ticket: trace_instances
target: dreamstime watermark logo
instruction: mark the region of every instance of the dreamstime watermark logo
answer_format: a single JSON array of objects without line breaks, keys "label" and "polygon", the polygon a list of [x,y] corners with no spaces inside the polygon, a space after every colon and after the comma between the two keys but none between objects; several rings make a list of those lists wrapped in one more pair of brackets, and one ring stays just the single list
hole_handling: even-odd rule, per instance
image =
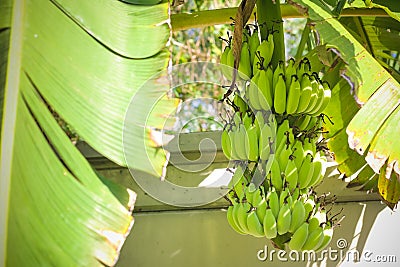
[{"label": "dreamstime watermark logo", "polygon": [[[177,108],[170,96],[174,94],[174,89],[187,85],[200,84],[212,84],[218,86],[231,84],[224,77],[221,69],[223,65],[207,62],[198,62],[172,66],[167,70],[153,76],[140,88],[132,99],[127,110],[124,122],[123,135],[123,144],[126,163],[134,180],[147,194],[164,203],[175,206],[186,207],[201,206],[212,202],[224,196],[229,190],[229,184],[233,174],[225,169],[233,167],[231,162],[212,171],[207,178],[196,186],[189,187],[175,184],[168,180],[158,179],[165,176],[166,166],[161,166],[166,158],[168,163],[183,172],[202,172],[211,166],[217,154],[217,145],[213,139],[206,138],[199,143],[200,158],[194,159],[188,159],[181,151],[180,133],[185,129],[180,113],[186,116],[192,107],[207,101],[209,108],[205,114],[199,115],[192,114],[190,118],[186,118],[186,124],[198,119],[208,120],[222,128],[225,122],[221,117],[232,116],[223,112],[231,109],[217,99],[199,97],[180,103]],[[239,80],[237,84],[239,90],[244,90],[245,83]],[[165,87],[171,88],[166,92]],[[147,170],[154,170],[150,174]],[[228,71],[233,71],[232,67]]]},{"label": "dreamstime watermark logo", "polygon": [[329,247],[326,249],[316,252],[311,250],[301,251],[289,250],[291,251],[270,249],[267,245],[262,249],[257,252],[257,259],[260,261],[267,261],[271,262],[276,261],[289,262],[287,261],[296,262],[320,262],[325,261],[338,262],[342,262],[346,261],[349,262],[382,263],[397,263],[397,255],[379,255],[375,254],[371,251],[367,250],[361,252],[356,249],[348,249],[348,244],[346,239],[341,238],[336,241],[336,249]]}]

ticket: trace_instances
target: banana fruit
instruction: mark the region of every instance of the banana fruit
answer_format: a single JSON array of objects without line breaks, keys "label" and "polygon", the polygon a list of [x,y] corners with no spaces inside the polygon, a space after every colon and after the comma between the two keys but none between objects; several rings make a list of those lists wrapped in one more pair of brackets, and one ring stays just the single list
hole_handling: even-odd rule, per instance
[{"label": "banana fruit", "polygon": [[[248,26],[243,34],[238,69],[238,81],[243,83],[243,89],[234,91],[232,95],[227,97],[226,102],[233,107],[233,113],[229,113],[221,137],[221,146],[224,154],[236,167],[227,197],[230,203],[226,214],[229,226],[237,233],[276,241],[281,239],[292,250],[311,250],[320,251],[326,248],[332,240],[335,224],[333,218],[329,219],[325,211],[326,202],[323,197],[317,197],[313,190],[322,180],[326,171],[326,156],[320,145],[323,135],[322,114],[332,98],[330,85],[319,77],[320,70],[314,70],[311,65],[311,61],[305,58],[297,62],[290,58],[287,63],[280,61],[274,69],[271,63],[275,46],[272,33],[264,40],[260,39],[262,28],[255,27],[251,32]],[[234,61],[230,39],[221,56],[221,70],[226,79],[232,80]],[[265,181],[257,187],[252,181],[255,174]]]}]

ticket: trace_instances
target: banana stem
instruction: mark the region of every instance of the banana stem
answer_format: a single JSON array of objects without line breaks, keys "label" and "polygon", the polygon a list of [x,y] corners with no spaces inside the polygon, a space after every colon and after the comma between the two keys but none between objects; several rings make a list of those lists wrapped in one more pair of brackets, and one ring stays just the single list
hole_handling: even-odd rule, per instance
[{"label": "banana stem", "polygon": [[276,0],[257,0],[256,4],[257,10],[257,14],[258,22],[261,26],[260,32],[262,40],[265,40],[269,32],[276,31],[273,35],[274,39],[274,52],[271,60],[273,68],[276,68],[279,62],[285,60],[285,49],[284,36],[282,15],[281,14],[280,1]]},{"label": "banana stem", "polygon": [[[172,31],[176,32],[193,28],[203,28],[209,26],[232,23],[230,17],[234,17],[237,11],[237,7],[230,8],[227,8],[211,10],[203,10],[190,13],[183,13],[171,14],[171,23]],[[352,17],[356,16],[377,17],[389,17],[389,15],[383,10],[379,8],[346,8],[341,12],[341,17]],[[307,18],[309,14],[302,13],[293,6],[289,4],[281,4],[281,11],[282,17],[289,18]],[[255,17],[251,17],[250,20],[253,21]]]},{"label": "banana stem", "polygon": [[302,57],[304,50],[306,44],[308,39],[309,39],[310,28],[309,24],[309,20],[308,19],[303,30],[300,42],[298,46],[298,48],[296,52],[296,57],[295,55],[296,63]]}]

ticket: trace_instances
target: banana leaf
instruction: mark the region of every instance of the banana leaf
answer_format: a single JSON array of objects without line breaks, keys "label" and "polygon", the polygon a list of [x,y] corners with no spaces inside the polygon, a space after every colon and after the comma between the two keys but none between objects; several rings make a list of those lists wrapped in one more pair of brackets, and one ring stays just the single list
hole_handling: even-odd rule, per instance
[{"label": "banana leaf", "polygon": [[118,201],[108,187],[103,184],[86,160],[69,140],[67,136],[57,124],[43,99],[25,73],[21,73],[20,82],[20,91],[18,97],[11,176],[7,252],[6,265],[11,266],[38,266],[45,265],[68,266],[83,266],[114,265],[118,257],[119,251],[133,223],[131,212],[136,194],[128,189],[124,192],[129,196],[124,203]]},{"label": "banana leaf", "polygon": [[[166,123],[166,114],[176,107],[177,102],[166,96],[169,85],[168,80],[155,74],[166,70],[169,54],[165,47],[170,32],[168,24],[168,1],[151,6],[135,5],[117,1],[67,1],[25,0],[15,1],[11,17],[11,1],[1,1],[0,12],[0,57],[1,67],[0,71],[1,93],[5,91],[3,125],[1,134],[0,175],[0,247],[4,248],[0,253],[0,263],[9,266],[114,266],[118,258],[120,250],[134,222],[132,215],[136,193],[99,175],[77,149],[54,117],[54,112],[76,131],[79,136],[99,152],[120,165],[126,166],[125,158],[127,154],[133,163],[130,167],[160,177],[166,160],[166,154],[158,149],[152,133]],[[141,103],[137,107],[141,116],[126,119],[126,112],[134,96],[139,91],[143,97]],[[151,118],[143,125],[141,109],[152,107]],[[152,166],[142,164],[143,157],[151,158]],[[154,102],[154,94],[163,95],[158,104]],[[140,143],[147,144],[146,150],[139,150]],[[130,146],[124,146],[123,138],[129,140]],[[126,130],[123,122],[134,125]],[[142,90],[144,84],[152,89]]]},{"label": "banana leaf", "polygon": [[[346,92],[336,94],[326,112],[343,127],[332,126],[331,138],[328,144],[340,162],[339,169],[348,176],[358,177],[351,182],[348,186],[369,186],[364,190],[377,189],[377,178],[373,173],[379,173],[381,167],[387,163],[388,178],[393,170],[399,179],[400,169],[398,162],[400,158],[400,149],[396,136],[400,129],[398,125],[400,97],[400,85],[380,63],[373,56],[374,51],[384,51],[392,49],[399,52],[399,46],[392,47],[395,43],[390,44],[398,39],[397,31],[399,23],[390,18],[363,18],[362,23],[366,30],[369,26],[368,34],[371,54],[357,41],[364,37],[351,35],[357,31],[356,26],[344,26],[327,7],[308,0],[299,0],[298,3],[307,8],[308,15],[313,21],[314,28],[323,44],[330,48],[334,49],[345,63],[342,68],[340,73],[342,77],[349,81],[351,86],[340,86],[340,91],[345,90]],[[378,34],[372,35],[373,27],[383,27],[386,20],[390,22],[387,26],[393,25],[393,31],[397,36],[393,38],[389,35],[378,31]],[[393,195],[399,196],[395,190],[384,190],[393,194],[381,195],[388,206],[393,208],[397,201],[393,202]],[[385,10],[393,8],[393,1],[385,1],[388,5]],[[347,102],[351,103],[350,94],[357,104],[348,105]],[[394,16],[398,20],[398,13],[390,12]],[[353,118],[348,119],[348,114],[355,114]],[[350,152],[348,147],[357,152]],[[387,182],[386,187],[391,185]],[[348,31],[346,27],[353,30]]]},{"label": "banana leaf", "polygon": [[12,0],[5,0],[0,3],[0,131],[1,133],[2,123],[3,106],[4,98],[4,90],[6,79],[5,80],[6,75],[7,63],[9,44],[11,18]]},{"label": "banana leaf", "polygon": [[[96,150],[119,165],[126,166],[124,153],[135,156],[133,160],[137,162],[147,156],[145,151],[136,149],[135,145],[123,147],[123,137],[125,113],[129,106],[132,98],[146,81],[158,72],[166,69],[169,57],[169,52],[165,48],[152,57],[141,59],[130,59],[122,56],[111,50],[92,36],[97,34],[88,31],[78,25],[70,15],[51,2],[43,0],[26,1],[26,13],[24,17],[29,23],[24,24],[24,36],[22,64],[24,71],[28,73],[30,78],[52,108],[69,124],[74,128],[84,140]],[[150,170],[144,165],[128,166],[160,176],[167,156],[156,147],[146,152],[153,156],[154,165],[159,167]],[[131,140],[133,145],[142,141],[138,132],[131,131],[124,133],[126,139]],[[177,102],[164,100],[158,105],[175,109]],[[155,116],[151,118],[160,118],[152,122],[152,126],[158,127],[164,124],[163,116]],[[168,84],[157,85],[156,91],[160,87],[166,90]],[[136,6],[130,5],[131,10],[134,14]],[[43,20],[42,13],[46,13],[47,20]],[[153,104],[143,100],[143,105]],[[164,43],[164,37],[160,36],[160,42]],[[148,92],[150,99],[153,92]],[[165,21],[169,15],[165,13]],[[104,20],[101,16],[97,20]],[[135,123],[142,125],[140,121]]]}]

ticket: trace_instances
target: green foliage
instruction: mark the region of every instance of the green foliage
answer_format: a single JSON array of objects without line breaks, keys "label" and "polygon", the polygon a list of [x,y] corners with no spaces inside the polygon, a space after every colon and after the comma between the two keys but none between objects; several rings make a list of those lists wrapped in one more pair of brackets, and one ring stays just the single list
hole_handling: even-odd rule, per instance
[{"label": "green foliage", "polygon": [[[358,177],[351,182],[348,186],[359,186],[366,190],[377,190],[377,177],[373,174],[379,172],[384,165],[389,178],[392,170],[398,177],[400,173],[398,163],[400,159],[398,143],[396,138],[393,134],[399,131],[398,121],[399,111],[400,85],[374,58],[383,63],[381,58],[386,53],[386,60],[389,60],[396,69],[395,58],[390,60],[389,55],[397,57],[398,48],[391,45],[398,39],[398,23],[388,17],[383,19],[371,17],[361,19],[355,18],[351,20],[342,18],[341,22],[346,23],[348,30],[334,16],[329,9],[320,6],[313,2],[304,0],[298,3],[307,6],[310,17],[314,22],[314,27],[320,37],[321,42],[334,49],[345,64],[340,67],[340,74],[351,82],[351,89],[347,86],[341,86],[340,91],[345,90],[350,92],[354,100],[350,100],[350,94],[339,92],[338,96],[345,96],[348,102],[356,101],[363,106],[360,111],[358,106],[353,104],[349,105],[340,98],[340,112],[334,112],[339,107],[333,106],[328,111],[335,122],[339,121],[341,126],[332,126],[331,138],[328,144],[335,154],[340,164],[338,168],[348,176],[354,175]],[[393,208],[399,199],[394,202],[394,196],[399,196],[398,189],[388,188],[392,185],[385,182],[386,189],[379,190],[387,205]],[[397,14],[393,12],[389,14],[398,19]],[[391,192],[391,194],[382,195],[382,192]],[[364,47],[369,48],[371,55]],[[364,42],[363,47],[358,41]],[[395,33],[391,36],[392,28]],[[348,118],[350,113],[355,115]],[[375,5],[367,7],[380,7]],[[350,151],[348,147],[355,150]],[[373,53],[378,52],[379,56]]]},{"label": "green foliage", "polygon": [[[5,63],[7,59],[10,22],[6,23],[10,16],[11,8],[5,9],[12,1],[1,2],[0,17],[0,41],[0,92],[2,97],[5,78],[18,85],[7,88],[5,103],[7,124],[2,130],[1,173],[1,202],[1,245],[6,245],[6,266],[113,266],[116,262],[122,245],[133,224],[132,210],[135,200],[135,193],[126,188],[98,176],[84,157],[71,142],[71,137],[64,133],[77,134],[100,153],[119,164],[126,165],[124,153],[128,153],[133,163],[129,166],[160,177],[166,156],[157,152],[151,132],[153,128],[145,129],[138,118],[154,103],[153,94],[168,91],[168,83],[155,82],[149,78],[159,71],[166,69],[170,54],[165,48],[170,33],[168,23],[168,3],[164,2],[153,6],[139,6],[116,1],[101,1],[95,5],[67,0],[52,1],[38,0],[16,1],[11,40],[12,55],[8,58],[10,70],[9,76],[5,76]],[[129,117],[127,123],[133,126],[123,133],[126,111],[133,95],[138,92],[144,82],[149,82],[151,89],[143,93],[136,117]],[[164,114],[176,106],[176,101],[165,98],[152,110],[154,117],[148,123],[156,129],[165,123]],[[154,167],[142,163],[143,157],[153,157]],[[123,147],[123,134],[133,142],[133,146]],[[147,149],[139,149],[135,144],[151,144]],[[3,243],[5,239],[4,232],[7,236],[7,244]],[[145,37],[151,44],[144,42]],[[2,250],[0,258],[4,259]]]}]

